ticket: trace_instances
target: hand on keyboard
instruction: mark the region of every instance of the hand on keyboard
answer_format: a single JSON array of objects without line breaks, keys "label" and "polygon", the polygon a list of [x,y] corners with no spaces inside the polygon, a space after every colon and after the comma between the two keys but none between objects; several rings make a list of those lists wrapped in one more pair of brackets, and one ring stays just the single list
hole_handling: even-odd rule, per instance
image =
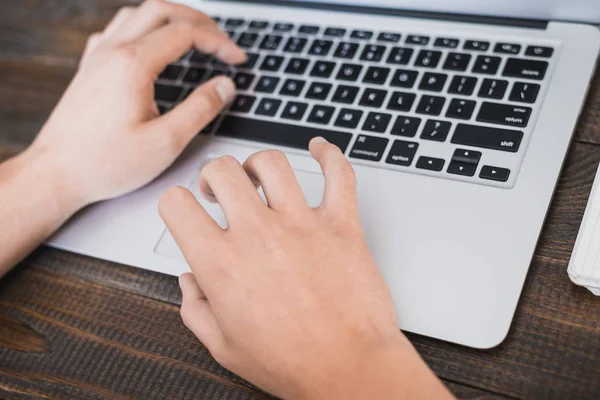
[{"label": "hand on keyboard", "polygon": [[[234,86],[230,79],[221,77],[212,80],[201,86],[183,102],[167,114],[161,116],[154,100],[154,82],[167,65],[178,59],[193,47],[205,53],[213,54],[226,63],[240,63],[245,61],[245,54],[205,15],[187,7],[157,0],[145,2],[139,8],[124,8],[102,33],[91,36],[78,73],[54,112],[29,151],[38,160],[44,160],[50,169],[60,169],[60,175],[81,205],[121,195],[147,184],[170,165],[194,136],[220,112],[233,96]],[[176,96],[180,94],[158,85],[155,90],[162,95]]]},{"label": "hand on keyboard", "polygon": [[[167,192],[160,201],[159,211],[194,272],[180,277],[183,296],[181,313],[185,323],[222,365],[262,388],[282,398],[330,399],[335,398],[451,398],[398,329],[392,299],[364,240],[358,216],[355,179],[352,167],[337,146],[315,138],[310,144],[310,152],[321,165],[325,178],[325,194],[321,206],[315,209],[309,207],[287,159],[282,152],[268,151],[254,154],[242,165],[231,156],[217,159],[204,168],[200,181],[201,191],[218,200],[227,218],[229,229],[221,229],[186,188],[175,188]],[[265,206],[252,181],[261,183],[269,205]]]}]

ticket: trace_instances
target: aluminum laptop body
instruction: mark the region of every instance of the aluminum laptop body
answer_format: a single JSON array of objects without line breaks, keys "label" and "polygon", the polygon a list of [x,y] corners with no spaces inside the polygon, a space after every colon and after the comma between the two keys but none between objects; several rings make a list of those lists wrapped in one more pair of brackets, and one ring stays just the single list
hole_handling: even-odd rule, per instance
[{"label": "aluminum laptop body", "polygon": [[[197,194],[198,173],[205,164],[222,155],[232,155],[242,161],[252,153],[264,149],[280,149],[287,154],[311,206],[320,204],[324,182],[318,166],[303,147],[310,133],[321,132],[344,148],[356,171],[361,220],[370,249],[391,291],[401,329],[476,348],[491,348],[501,343],[508,333],[543,223],[594,71],[600,44],[600,1],[539,0],[523,2],[518,0],[328,1],[215,1],[181,0],[220,20],[221,26],[260,57],[245,71],[219,71],[220,65],[192,53],[164,76],[156,89],[163,112],[177,103],[196,83],[200,74],[233,73],[241,90],[229,111],[195,140],[171,169],[141,191],[84,209],[49,241],[50,246],[175,276],[190,270],[157,212],[158,197],[173,185],[187,186]],[[218,206],[200,201],[223,227],[227,224]],[[277,136],[282,126],[290,127],[291,136]]]}]

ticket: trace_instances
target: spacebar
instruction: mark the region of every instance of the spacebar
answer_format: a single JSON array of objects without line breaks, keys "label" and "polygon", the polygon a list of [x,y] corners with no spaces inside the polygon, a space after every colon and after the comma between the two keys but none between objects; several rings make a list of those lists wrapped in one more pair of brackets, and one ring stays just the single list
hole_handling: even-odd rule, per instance
[{"label": "spacebar", "polygon": [[308,144],[311,139],[318,136],[323,137],[330,142],[336,145],[344,152],[345,152],[350,142],[352,135],[348,133],[341,132],[295,125],[285,124],[232,116],[226,116],[217,130],[216,134],[231,137],[257,141],[278,145],[303,149],[308,149]]}]

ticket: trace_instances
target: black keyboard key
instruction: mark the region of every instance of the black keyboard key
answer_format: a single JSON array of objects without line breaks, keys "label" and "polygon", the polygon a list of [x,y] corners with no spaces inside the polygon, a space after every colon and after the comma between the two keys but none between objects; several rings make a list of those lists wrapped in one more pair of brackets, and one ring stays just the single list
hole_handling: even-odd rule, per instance
[{"label": "black keyboard key", "polygon": [[445,103],[445,98],[441,97],[423,95],[417,107],[416,112],[421,114],[432,115],[436,116],[440,114]]},{"label": "black keyboard key", "polygon": [[334,28],[330,27],[326,29],[324,33],[324,36],[335,37],[341,37],[345,36],[346,32],[346,29],[342,28]]},{"label": "black keyboard key", "polygon": [[421,118],[398,116],[391,130],[391,134],[401,136],[409,137],[413,137],[417,134],[419,127],[421,123]]},{"label": "black keyboard key", "polygon": [[462,145],[512,152],[517,152],[523,137],[523,132],[490,127],[462,124],[458,124],[451,140],[452,143]]},{"label": "black keyboard key", "polygon": [[182,93],[183,89],[181,87],[161,84],[156,83],[154,86],[154,96],[156,100],[168,102],[176,102]]},{"label": "black keyboard key", "polygon": [[521,49],[521,45],[516,44],[504,43],[497,43],[494,49],[494,52],[502,54],[511,54],[515,55],[520,53]]},{"label": "black keyboard key", "polygon": [[539,80],[543,80],[544,78],[549,64],[545,61],[541,61],[526,59],[509,58],[505,66],[503,73],[504,76],[511,77],[528,79]]},{"label": "black keyboard key", "polygon": [[517,127],[525,127],[527,126],[532,109],[528,107],[509,105],[497,103],[484,102],[481,106],[477,119],[477,121],[497,124],[507,125]]},{"label": "black keyboard key", "polygon": [[225,32],[232,40],[234,36],[235,36],[236,32],[232,30],[226,30]]},{"label": "black keyboard key", "polygon": [[296,53],[301,53],[304,49],[308,41],[304,38],[290,37],[286,43],[284,50],[285,52]]},{"label": "black keyboard key", "polygon": [[342,85],[337,87],[337,88],[333,96],[332,101],[337,103],[350,104],[354,103],[359,91],[358,87]]},{"label": "black keyboard key", "polygon": [[267,55],[264,59],[260,67],[261,70],[265,71],[278,72],[284,60],[284,58],[280,56]]},{"label": "black keyboard key", "polygon": [[283,101],[280,100],[267,98],[263,98],[260,102],[256,109],[255,114],[259,115],[268,116],[272,117],[276,115]]},{"label": "black keyboard key", "polygon": [[259,35],[258,33],[248,32],[243,32],[239,37],[237,41],[238,46],[248,49],[253,47],[256,43],[258,41]]},{"label": "black keyboard key", "polygon": [[382,59],[384,54],[386,50],[386,46],[376,45],[365,45],[364,49],[360,58],[361,60],[366,61],[378,62]]},{"label": "black keyboard key", "polygon": [[369,67],[362,82],[373,84],[384,85],[391,71],[389,68],[375,67]]},{"label": "black keyboard key", "polygon": [[281,118],[299,121],[302,119],[308,107],[307,103],[293,102],[288,102],[285,107],[281,115]]},{"label": "black keyboard key", "polygon": [[253,69],[256,65],[258,61],[259,57],[259,55],[255,53],[247,53],[247,59],[244,63],[237,66],[238,68],[243,69]]},{"label": "black keyboard key", "polygon": [[310,60],[301,58],[291,58],[287,65],[286,70],[285,68],[285,73],[291,74],[300,75],[304,74],[309,64]]},{"label": "black keyboard key", "polygon": [[409,48],[395,47],[391,51],[390,55],[387,60],[387,63],[391,64],[402,65],[407,65],[410,61],[415,50]]},{"label": "black keyboard key", "polygon": [[418,143],[411,142],[400,140],[395,140],[388,154],[386,161],[386,163],[391,164],[405,166],[410,166],[412,163],[416,154],[418,147]]},{"label": "black keyboard key", "polygon": [[399,92],[397,91],[392,93],[392,95],[387,107],[388,109],[396,111],[400,111],[409,112],[416,99],[416,95],[413,93]]},{"label": "black keyboard key", "polygon": [[443,66],[443,68],[447,70],[458,71],[466,71],[469,65],[471,59],[471,55],[463,53],[454,53],[449,53]]},{"label": "black keyboard key", "polygon": [[232,70],[214,69],[208,74],[206,80],[209,80],[219,76],[225,76],[232,77],[236,73]]},{"label": "black keyboard key", "polygon": [[369,40],[373,37],[373,32],[365,30],[355,30],[351,33],[350,37],[355,39],[364,40]]},{"label": "black keyboard key", "polygon": [[310,73],[310,76],[315,77],[324,78],[328,78],[331,76],[336,65],[334,62],[322,61],[316,61]]},{"label": "black keyboard key", "polygon": [[435,47],[448,48],[457,48],[459,44],[459,39],[451,38],[437,38],[434,44]]},{"label": "black keyboard key", "polygon": [[332,88],[332,84],[317,82],[313,82],[309,88],[305,96],[307,99],[326,100],[327,97]]},{"label": "black keyboard key", "polygon": [[430,157],[422,156],[417,160],[416,168],[428,170],[433,171],[440,171],[444,168],[445,161],[442,159]]},{"label": "black keyboard key", "polygon": [[259,80],[257,84],[254,89],[254,91],[258,92],[267,93],[273,93],[275,90],[280,80],[279,78],[275,77],[268,76],[264,76],[259,79]]},{"label": "black keyboard key", "polygon": [[401,40],[401,35],[396,33],[384,32],[382,32],[378,35],[377,40],[381,42],[392,43],[397,43]]},{"label": "black keyboard key", "polygon": [[301,80],[291,79],[287,79],[284,83],[280,91],[280,95],[292,96],[296,97],[300,95],[306,83],[305,81]]},{"label": "black keyboard key", "polygon": [[265,35],[260,45],[260,49],[272,51],[276,51],[280,46],[283,40],[283,37],[279,35]]},{"label": "black keyboard key", "polygon": [[209,55],[201,53],[197,51],[193,51],[189,60],[191,64],[192,63],[196,63],[201,64],[208,62],[211,58]]},{"label": "black keyboard key", "polygon": [[324,124],[324,125],[328,124],[335,110],[334,107],[319,105],[315,105],[312,109],[310,115],[309,113],[308,122],[320,124]]},{"label": "black keyboard key", "polygon": [[362,128],[363,131],[381,133],[385,133],[391,121],[391,115],[387,114],[374,112],[370,112],[368,115]]},{"label": "black keyboard key", "polygon": [[249,113],[256,100],[256,97],[247,95],[238,95],[232,103],[229,111],[244,113]]},{"label": "black keyboard key", "polygon": [[482,84],[478,94],[478,96],[483,98],[500,99],[504,97],[506,90],[508,86],[508,81],[495,79],[485,79]]},{"label": "black keyboard key", "polygon": [[298,32],[302,34],[312,35],[316,35],[319,31],[321,29],[317,26],[313,25],[301,25],[299,28]]},{"label": "black keyboard key", "polygon": [[477,164],[462,163],[457,161],[451,160],[451,161],[448,167],[447,172],[450,174],[465,176],[471,177],[474,176],[477,168]]},{"label": "black keyboard key", "polygon": [[481,158],[482,154],[481,152],[474,151],[466,149],[456,149],[453,155],[452,160],[460,163],[478,165]]},{"label": "black keyboard key", "polygon": [[218,118],[215,118],[203,128],[200,132],[202,134],[209,134],[213,132],[216,125],[217,119]]},{"label": "black keyboard key", "polygon": [[289,32],[293,30],[294,29],[294,25],[291,23],[276,23],[273,28],[273,31],[278,32]]},{"label": "black keyboard key", "polygon": [[234,76],[234,81],[238,90],[248,90],[252,84],[255,78],[255,75],[249,73],[239,72]]},{"label": "black keyboard key", "polygon": [[251,21],[249,25],[249,28],[255,30],[262,30],[266,29],[269,25],[269,22],[260,20],[261,21],[257,20],[255,21]]},{"label": "black keyboard key", "polygon": [[308,52],[309,54],[319,56],[327,56],[329,53],[333,45],[333,42],[329,40],[315,39],[317,40],[314,40]]},{"label": "black keyboard key", "polygon": [[425,50],[421,50],[415,62],[416,67],[417,66],[431,68],[436,68],[441,58],[442,53],[438,51]]},{"label": "black keyboard key", "polygon": [[500,182],[504,182],[508,181],[510,175],[510,171],[509,169],[490,166],[484,165],[481,170],[479,177],[482,179],[496,181]]},{"label": "black keyboard key", "polygon": [[536,102],[538,94],[540,90],[540,85],[536,84],[527,83],[521,82],[516,82],[514,85],[510,95],[509,100],[513,102],[519,102],[528,103],[532,104]]},{"label": "black keyboard key", "polygon": [[340,112],[336,120],[334,125],[339,127],[351,129],[355,129],[358,125],[363,113],[363,111],[344,108],[340,110]]},{"label": "black keyboard key", "polygon": [[434,120],[428,120],[421,134],[421,139],[443,142],[447,139],[452,125],[450,122]]},{"label": "black keyboard key", "polygon": [[371,89],[367,88],[363,93],[363,95],[359,103],[360,106],[376,107],[376,108],[380,107],[383,103],[388,92],[384,90]]},{"label": "black keyboard key", "polygon": [[190,67],[183,79],[184,82],[192,84],[197,84],[203,81],[203,79],[206,75],[207,74],[207,70],[203,68],[198,68]]},{"label": "black keyboard key", "polygon": [[501,57],[487,56],[479,56],[476,60],[473,70],[474,73],[479,73],[493,75],[498,71],[501,61]]},{"label": "black keyboard key", "polygon": [[444,74],[432,73],[425,73],[422,78],[419,87],[420,90],[440,92],[442,91],[445,85],[448,75]]},{"label": "black keyboard key", "polygon": [[349,154],[349,157],[359,159],[371,161],[380,161],[383,156],[389,140],[384,138],[364,135],[359,135],[356,140]]},{"label": "black keyboard key", "polygon": [[490,48],[490,43],[486,41],[481,41],[470,40],[466,41],[463,47],[464,50],[479,51],[486,51]]},{"label": "black keyboard key", "polygon": [[216,16],[211,16],[211,18],[214,22],[218,24],[220,22],[221,22],[222,19],[220,17]]},{"label": "black keyboard key", "polygon": [[308,145],[311,139],[315,137],[320,136],[339,147],[344,153],[348,147],[352,136],[348,133],[297,125],[286,124],[269,121],[263,121],[252,119],[233,116],[226,116],[217,130],[216,134],[237,138],[245,139],[301,149],[308,149]]},{"label": "black keyboard key", "polygon": [[452,94],[467,95],[471,95],[474,91],[476,85],[478,81],[477,78],[472,77],[460,76],[455,76],[452,81],[448,90],[448,92]]},{"label": "black keyboard key", "polygon": [[225,26],[229,28],[235,28],[243,26],[245,22],[243,19],[229,18],[231,19],[227,19],[225,23]]},{"label": "black keyboard key", "polygon": [[216,58],[213,58],[210,62],[213,68],[227,69],[231,67],[231,65],[227,64],[220,60]]},{"label": "black keyboard key", "polygon": [[357,81],[360,74],[362,70],[362,66],[355,64],[342,64],[340,69],[337,75],[337,80],[353,81]]},{"label": "black keyboard key", "polygon": [[334,57],[338,58],[349,59],[353,59],[358,51],[359,45],[355,43],[344,42],[340,42],[336,49],[335,54],[334,52]]},{"label": "black keyboard key", "polygon": [[476,106],[476,102],[475,101],[460,99],[453,99],[450,104],[446,113],[446,117],[458,119],[469,120],[472,116]]},{"label": "black keyboard key", "polygon": [[411,88],[413,87],[416,81],[418,75],[417,71],[398,69],[395,73],[390,84],[390,85],[394,87]]},{"label": "black keyboard key", "polygon": [[428,44],[430,40],[430,38],[426,36],[418,35],[409,35],[406,39],[406,43],[412,45],[422,45],[424,46]]},{"label": "black keyboard key", "polygon": [[178,78],[181,74],[183,70],[183,67],[175,65],[168,65],[159,76],[158,78],[164,80],[177,80]]},{"label": "black keyboard key", "polygon": [[169,111],[169,107],[168,107],[164,105],[157,105],[158,109],[160,115],[163,115]]},{"label": "black keyboard key", "polygon": [[530,56],[544,58],[551,58],[554,52],[554,49],[550,47],[536,46],[528,46],[525,53],[526,56]]}]

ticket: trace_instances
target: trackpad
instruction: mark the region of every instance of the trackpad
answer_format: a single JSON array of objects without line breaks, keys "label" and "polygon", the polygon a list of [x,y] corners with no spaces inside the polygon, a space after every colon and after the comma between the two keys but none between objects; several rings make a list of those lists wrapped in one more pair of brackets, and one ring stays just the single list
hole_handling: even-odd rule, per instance
[{"label": "trackpad", "polygon": [[[319,206],[323,198],[324,186],[324,178],[322,174],[298,170],[294,171],[309,206],[314,208]],[[196,177],[187,187],[210,215],[223,229],[227,229],[227,219],[221,208],[218,204],[209,202],[200,195],[198,179]],[[155,249],[156,254],[169,257],[184,259],[182,254],[169,231],[166,228]],[[261,187],[258,192],[266,203],[265,195]]]}]

